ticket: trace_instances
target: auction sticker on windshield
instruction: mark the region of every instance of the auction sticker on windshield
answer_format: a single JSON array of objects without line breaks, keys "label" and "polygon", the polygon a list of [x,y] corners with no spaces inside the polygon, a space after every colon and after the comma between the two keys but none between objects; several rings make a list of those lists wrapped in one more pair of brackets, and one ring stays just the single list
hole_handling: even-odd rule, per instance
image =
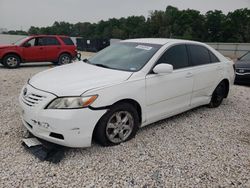
[{"label": "auction sticker on windshield", "polygon": [[143,45],[139,45],[135,47],[138,49],[148,50],[148,51],[152,49],[152,47]]}]

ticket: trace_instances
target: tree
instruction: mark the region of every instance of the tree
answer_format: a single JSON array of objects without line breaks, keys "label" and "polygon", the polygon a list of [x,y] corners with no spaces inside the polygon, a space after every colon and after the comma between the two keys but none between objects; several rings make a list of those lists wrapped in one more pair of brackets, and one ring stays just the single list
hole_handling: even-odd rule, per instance
[{"label": "tree", "polygon": [[205,24],[207,40],[210,41],[215,41],[219,42],[224,41],[224,36],[223,38],[224,32],[224,31],[226,16],[221,12],[223,11],[216,10],[214,11],[208,11],[206,14],[206,22]]},{"label": "tree", "polygon": [[[199,11],[190,9],[184,10],[178,10],[178,8],[169,5],[164,11],[157,11],[159,10],[152,11],[147,19],[143,16],[130,16],[126,18],[119,18],[121,19],[112,18],[106,21],[102,20],[97,23],[81,22],[74,24],[66,22],[54,22],[52,26],[44,27],[37,27],[31,26],[27,33],[32,34],[57,34],[81,37],[88,39],[103,38],[117,38],[124,39],[131,38],[152,37],[175,38],[197,40],[205,42],[250,42],[250,9],[240,9],[230,12],[226,15],[221,11],[217,10],[213,11],[209,11],[203,16]],[[9,31],[8,34],[27,34],[25,31]]]}]

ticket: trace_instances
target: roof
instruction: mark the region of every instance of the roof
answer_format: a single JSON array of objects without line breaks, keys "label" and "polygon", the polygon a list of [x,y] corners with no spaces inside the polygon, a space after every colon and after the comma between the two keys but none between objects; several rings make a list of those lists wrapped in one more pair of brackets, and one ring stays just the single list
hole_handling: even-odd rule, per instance
[{"label": "roof", "polygon": [[143,43],[154,44],[165,45],[166,43],[173,42],[183,42],[196,43],[200,43],[198,42],[187,40],[176,39],[160,38],[139,38],[137,39],[130,39],[122,41],[123,42],[134,42]]},{"label": "roof", "polygon": [[56,36],[61,37],[68,37],[70,36],[62,35],[48,35],[43,34],[39,35],[30,35],[30,37],[52,37]]}]

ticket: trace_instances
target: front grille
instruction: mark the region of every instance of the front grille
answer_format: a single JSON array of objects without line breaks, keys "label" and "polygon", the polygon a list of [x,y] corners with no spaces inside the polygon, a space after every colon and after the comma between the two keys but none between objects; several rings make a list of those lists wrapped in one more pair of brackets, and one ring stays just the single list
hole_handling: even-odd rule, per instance
[{"label": "front grille", "polygon": [[36,106],[37,105],[45,99],[46,97],[44,96],[32,93],[31,93],[27,94],[28,95],[22,97],[24,103],[29,106],[32,107]]}]

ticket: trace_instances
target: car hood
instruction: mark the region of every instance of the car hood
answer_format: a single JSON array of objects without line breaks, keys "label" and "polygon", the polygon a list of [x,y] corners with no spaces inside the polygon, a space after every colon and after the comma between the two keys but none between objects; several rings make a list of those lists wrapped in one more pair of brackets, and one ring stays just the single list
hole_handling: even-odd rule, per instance
[{"label": "car hood", "polygon": [[237,62],[236,60],[235,67],[238,68],[250,68],[250,61],[242,61],[238,60]]},{"label": "car hood", "polygon": [[120,83],[126,80],[130,77],[132,73],[128,72],[110,69],[100,67],[85,63],[80,61],[75,63],[54,68],[41,72],[37,74],[30,79],[29,84],[38,89],[46,91],[54,94],[58,96],[78,96],[85,92],[85,91],[114,84]]},{"label": "car hood", "polygon": [[15,45],[7,44],[1,44],[0,47],[0,49],[9,48],[15,47]]}]

